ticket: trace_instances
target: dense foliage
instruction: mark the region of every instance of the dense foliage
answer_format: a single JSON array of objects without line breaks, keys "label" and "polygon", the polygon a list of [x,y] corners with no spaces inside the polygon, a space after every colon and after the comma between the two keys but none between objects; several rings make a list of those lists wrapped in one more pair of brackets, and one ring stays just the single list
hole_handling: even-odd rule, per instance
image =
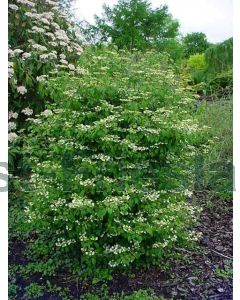
[{"label": "dense foliage", "polygon": [[221,43],[219,43],[207,49],[205,53],[206,61],[208,65],[208,72],[215,74],[230,70],[233,68],[233,39],[231,38]]},{"label": "dense foliage", "polygon": [[209,43],[205,34],[201,32],[196,32],[188,34],[183,38],[184,49],[184,53],[186,57],[189,57],[190,55],[199,54],[203,53],[209,47]]},{"label": "dense foliage", "polygon": [[207,65],[206,60],[204,54],[194,54],[196,55],[191,55],[187,61],[186,69],[189,71],[194,82],[195,83],[199,83],[203,81],[206,70]]},{"label": "dense foliage", "polygon": [[199,135],[199,128],[191,117],[191,109],[194,99],[191,93],[185,87],[185,82],[175,76],[165,57],[154,52],[130,54],[113,50],[105,50],[99,53],[84,53],[79,64],[86,69],[82,77],[63,76],[49,82],[48,87],[55,96],[56,104],[46,113],[31,121],[31,132],[24,144],[25,159],[32,169],[30,184],[31,191],[26,209],[27,218],[38,237],[33,246],[33,253],[37,252],[42,257],[41,262],[48,264],[50,259],[57,259],[53,267],[66,264],[83,276],[95,276],[99,278],[107,278],[115,268],[124,268],[135,265],[161,264],[176,245],[189,245],[198,236],[189,227],[196,218],[196,210],[185,201],[192,178],[187,165],[191,164],[195,151],[193,145],[195,135]]},{"label": "dense foliage", "polygon": [[165,5],[153,10],[148,0],[121,0],[112,8],[105,5],[103,7],[104,11],[102,17],[96,16],[96,24],[89,27],[85,30],[85,33],[88,37],[96,39],[101,43],[110,41],[121,49],[125,48],[131,51],[134,48],[141,50],[147,49],[161,45],[163,48],[163,43],[167,41],[175,38],[178,34],[179,23],[171,17],[168,11],[168,7]]}]

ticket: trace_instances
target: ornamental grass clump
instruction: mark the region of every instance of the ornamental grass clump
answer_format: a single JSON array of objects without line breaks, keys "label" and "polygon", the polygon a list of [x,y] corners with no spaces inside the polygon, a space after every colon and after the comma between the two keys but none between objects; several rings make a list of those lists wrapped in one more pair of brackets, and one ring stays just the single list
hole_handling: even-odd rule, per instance
[{"label": "ornamental grass clump", "polygon": [[28,204],[25,210],[30,228],[35,232],[37,238],[32,241],[32,251],[41,258],[41,264],[53,262],[55,267],[68,267],[73,272],[78,272],[82,277],[109,278],[112,272],[117,269],[124,270],[130,267],[164,264],[166,258],[173,254],[176,246],[189,246],[199,235],[191,229],[197,217],[197,210],[186,201],[192,181],[189,170],[195,153],[194,140],[200,131],[191,114],[195,100],[189,90],[185,88],[185,83],[174,75],[166,57],[153,51],[143,54],[136,52],[132,54],[122,51],[105,49],[94,51],[88,50],[82,55],[79,64],[83,70],[81,78],[67,75],[46,82],[50,94],[54,95],[55,103],[49,107],[51,114],[43,114],[34,119],[29,119],[31,131],[24,144],[25,162],[31,166],[32,172],[29,186],[30,190]]}]

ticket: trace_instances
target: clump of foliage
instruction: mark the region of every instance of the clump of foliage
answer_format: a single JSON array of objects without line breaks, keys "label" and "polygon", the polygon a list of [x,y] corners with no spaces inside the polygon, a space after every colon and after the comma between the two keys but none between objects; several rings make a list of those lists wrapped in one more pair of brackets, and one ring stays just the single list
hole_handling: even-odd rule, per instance
[{"label": "clump of foliage", "polygon": [[179,25],[178,21],[174,20],[168,11],[168,7],[164,5],[154,10],[148,0],[121,0],[111,8],[106,5],[103,6],[104,11],[102,17],[95,16],[96,21],[96,25],[92,25],[85,28],[84,32],[88,40],[94,40],[101,43],[106,42],[111,42],[116,45],[120,49],[126,49],[131,50],[135,48],[139,50],[143,50],[162,45],[168,41],[175,38],[178,34]]},{"label": "clump of foliage", "polygon": [[202,82],[203,82],[206,69],[207,66],[204,54],[193,54],[195,55],[191,55],[187,61],[187,65],[186,67],[188,71],[191,75],[191,77],[195,84]]},{"label": "clump of foliage", "polygon": [[182,42],[177,38],[169,38],[171,39],[166,39],[162,41],[156,42],[156,47],[155,45],[156,50],[162,53],[167,53],[173,61],[174,61],[175,65],[181,64],[184,54],[184,47]]},{"label": "clump of foliage", "polygon": [[113,48],[94,51],[88,51],[80,58],[80,66],[85,69],[84,75],[79,78],[67,74],[47,82],[50,93],[54,95],[56,105],[49,106],[48,110],[30,122],[31,131],[24,143],[25,162],[31,167],[32,173],[30,181],[27,206],[25,211],[30,227],[35,233],[37,237],[32,244],[31,254],[41,258],[40,269],[50,265],[53,273],[58,268],[66,267],[83,277],[110,278],[111,273],[116,269],[124,270],[129,267],[163,263],[165,258],[172,255],[175,245],[189,246],[199,235],[190,229],[196,218],[196,209],[185,201],[192,178],[186,179],[192,173],[187,170],[187,165],[191,164],[195,152],[194,143],[195,137],[201,131],[191,116],[195,100],[182,79],[175,76],[167,58],[159,53],[149,52],[142,54],[138,52],[131,54],[124,51],[117,52]]},{"label": "clump of foliage", "polygon": [[166,299],[162,296],[156,296],[154,292],[150,290],[139,290],[130,295],[116,295],[110,296],[107,292],[107,294],[105,293],[103,297],[93,294],[85,294],[82,298],[82,300],[98,300],[102,299],[109,300],[149,300],[164,300]]},{"label": "clump of foliage", "polygon": [[187,34],[183,39],[184,51],[185,57],[189,58],[188,57],[195,54],[200,54],[206,51],[206,50],[210,45],[205,34],[201,32],[195,32],[193,33]]},{"label": "clump of foliage", "polygon": [[205,55],[206,60],[207,64],[207,93],[215,93],[219,96],[222,94],[227,94],[232,93],[233,87],[233,39],[231,38],[223,42],[215,45],[206,50]]},{"label": "clump of foliage", "polygon": [[233,70],[227,70],[229,71],[222,72],[218,74],[214,75],[216,76],[208,80],[207,85],[207,89],[206,87],[207,93],[211,94],[215,93],[217,97],[221,97],[225,95],[226,96],[233,93]]}]

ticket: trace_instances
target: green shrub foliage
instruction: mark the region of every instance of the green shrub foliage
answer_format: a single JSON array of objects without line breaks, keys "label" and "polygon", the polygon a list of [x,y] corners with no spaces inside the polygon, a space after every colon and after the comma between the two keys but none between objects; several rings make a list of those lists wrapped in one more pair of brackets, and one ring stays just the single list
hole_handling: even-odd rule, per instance
[{"label": "green shrub foliage", "polygon": [[191,55],[187,61],[187,69],[191,75],[192,79],[195,82],[193,83],[198,83],[203,82],[207,66],[204,54],[193,54],[195,55]]},{"label": "green shrub foliage", "polygon": [[106,50],[86,51],[80,59],[80,66],[85,69],[83,77],[63,76],[45,83],[57,104],[50,107],[35,119],[29,119],[31,131],[24,144],[25,161],[32,167],[28,205],[25,210],[29,224],[38,237],[33,242],[32,254],[37,253],[41,258],[41,263],[49,263],[49,259],[54,262],[54,267],[67,266],[84,277],[92,276],[108,279],[113,270],[134,266],[163,263],[165,258],[171,254],[176,245],[190,245],[199,235],[190,229],[196,218],[196,209],[185,201],[191,180],[185,184],[179,180],[187,177],[191,172],[186,172],[186,165],[191,162],[195,152],[193,142],[200,129],[191,116],[194,99],[184,82],[174,75],[173,71],[168,65],[167,58],[154,52],[128,54],[125,51]]}]

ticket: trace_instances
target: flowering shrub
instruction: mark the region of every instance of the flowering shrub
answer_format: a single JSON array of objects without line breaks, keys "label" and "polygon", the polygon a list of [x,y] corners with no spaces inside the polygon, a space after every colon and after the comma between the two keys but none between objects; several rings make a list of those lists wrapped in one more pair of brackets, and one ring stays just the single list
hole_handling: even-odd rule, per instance
[{"label": "flowering shrub", "polygon": [[37,239],[33,241],[32,252],[41,256],[41,264],[53,262],[55,268],[66,266],[85,277],[109,278],[113,270],[146,264],[162,264],[164,258],[170,255],[176,245],[190,245],[199,235],[190,229],[196,218],[196,209],[185,201],[189,193],[187,189],[191,181],[184,184],[179,178],[186,178],[189,174],[180,163],[191,163],[195,150],[193,144],[194,136],[199,133],[199,128],[191,117],[193,97],[182,81],[175,76],[165,57],[154,52],[128,54],[121,50],[119,54],[114,50],[99,50],[99,52],[86,51],[80,59],[83,76],[77,77],[66,75],[48,81],[48,89],[55,97],[56,102],[35,119],[29,119],[31,131],[24,144],[25,161],[32,167],[28,204],[25,211],[30,227],[37,233]]},{"label": "flowering shrub", "polygon": [[[46,0],[9,0],[9,65],[8,69],[9,83],[9,107],[11,111],[10,116],[10,121],[16,123],[20,123],[25,119],[24,115],[28,116],[33,113],[38,113],[44,109],[45,103],[47,99],[41,84],[43,79],[47,79],[49,75],[53,75],[61,70],[77,71],[74,64],[82,52],[81,46],[77,43],[77,39],[73,25],[68,21],[66,16],[63,11],[58,8],[58,1]],[[11,142],[18,137],[11,132],[9,140]],[[20,116],[17,120],[12,118],[14,116],[12,111]]]}]

